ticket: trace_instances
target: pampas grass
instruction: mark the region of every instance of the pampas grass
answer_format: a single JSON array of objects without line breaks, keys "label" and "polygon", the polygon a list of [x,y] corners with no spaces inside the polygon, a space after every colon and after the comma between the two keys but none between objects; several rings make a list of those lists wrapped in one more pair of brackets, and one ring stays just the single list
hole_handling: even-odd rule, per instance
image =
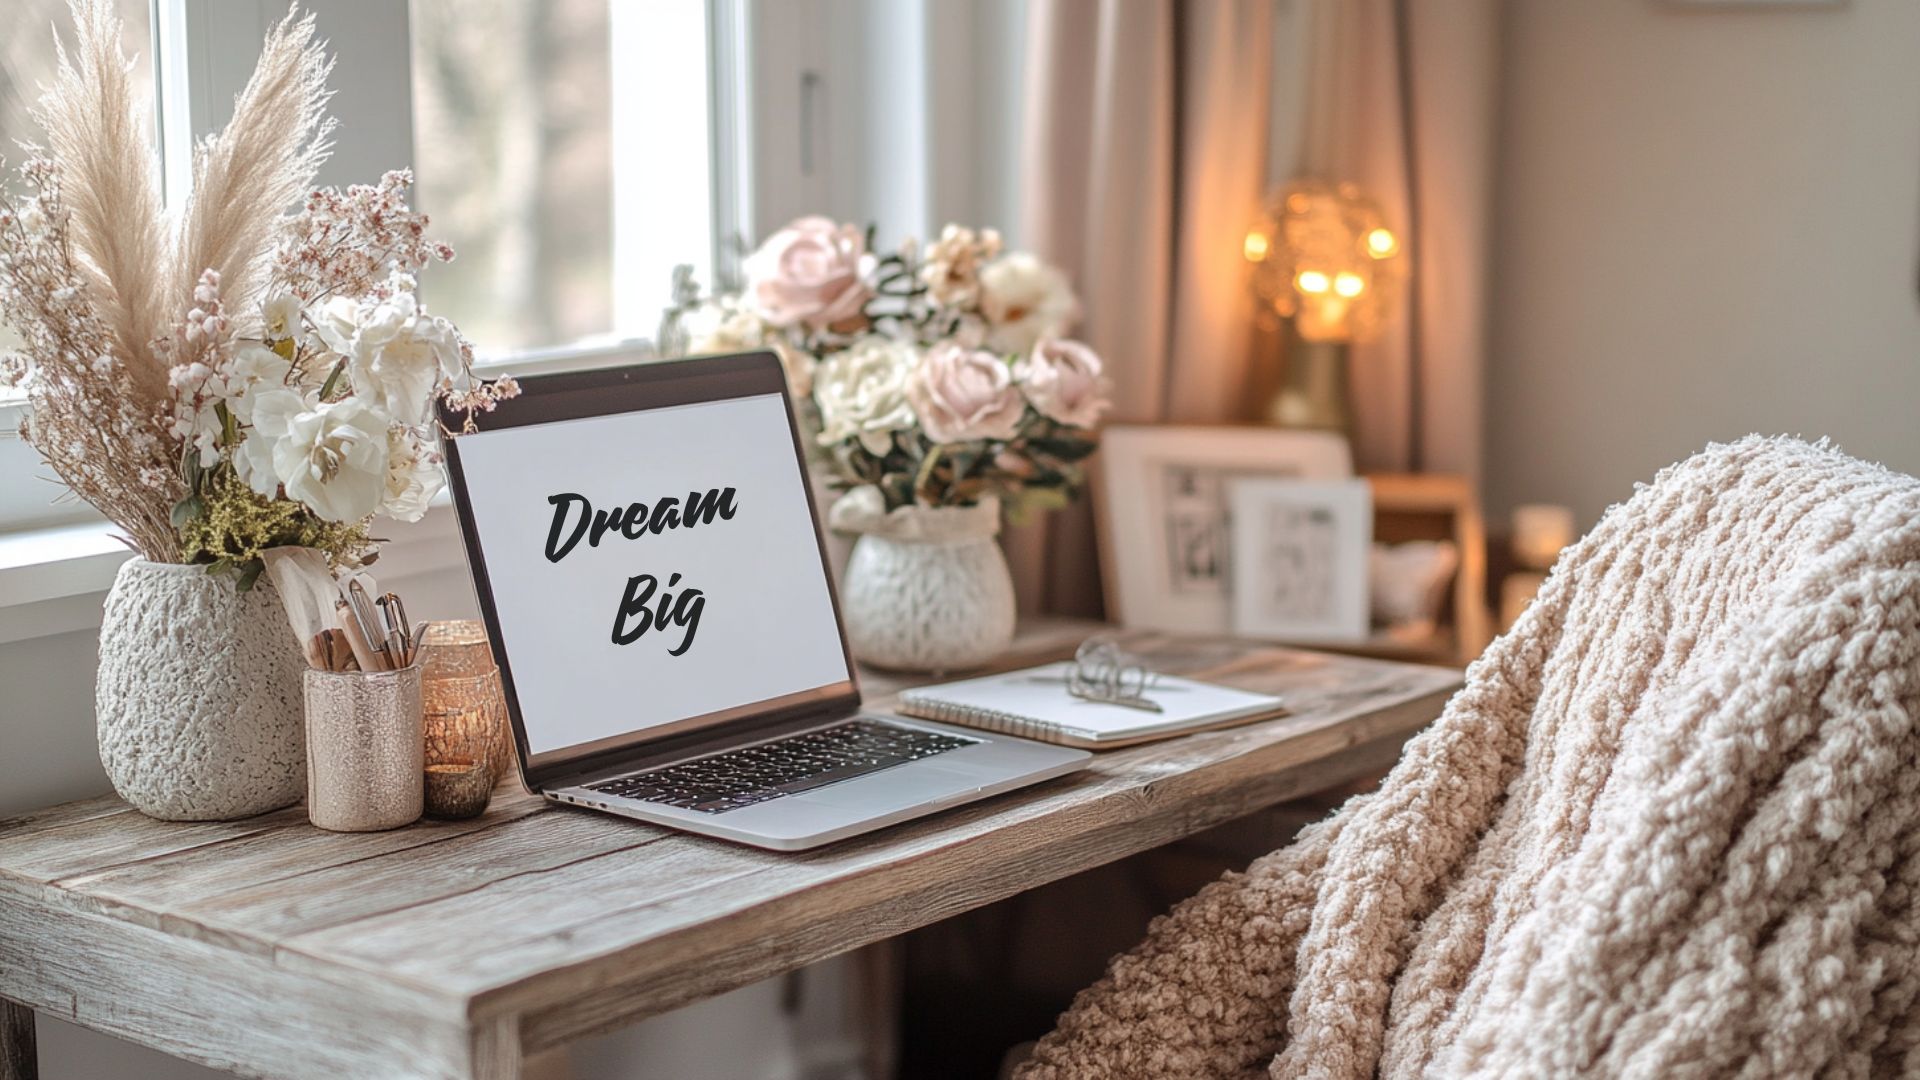
[{"label": "pampas grass", "polygon": [[159,172],[111,0],[68,0],[76,29],[71,49],[58,42],[57,74],[32,113],[47,135],[44,157],[36,147],[21,171],[29,196],[17,203],[0,190],[0,311],[24,343],[17,355],[0,355],[0,383],[25,387],[32,409],[19,430],[74,492],[123,528],[129,543],[149,559],[168,562],[180,558],[179,513],[188,495],[173,378],[233,331],[208,332],[224,311],[259,312],[277,239],[290,213],[299,210],[328,151],[331,124],[323,114],[330,63],[314,37],[314,21],[292,10],[267,36],[253,76],[239,97],[227,129],[197,146],[192,197],[176,218],[164,216],[155,183]]},{"label": "pampas grass", "polygon": [[[291,10],[267,37],[253,75],[235,102],[233,116],[224,132],[203,142],[196,150],[194,190],[183,217],[169,287],[175,297],[190,298],[203,272],[210,269],[220,274],[221,293],[231,307],[245,306],[262,286],[282,216],[305,197],[329,151],[332,122],[324,113],[331,62],[313,39],[314,19]],[[76,5],[104,6],[107,0],[74,0]]]},{"label": "pampas grass", "polygon": [[58,63],[55,78],[33,112],[61,169],[61,194],[69,212],[73,251],[100,314],[143,397],[156,406],[165,399],[166,368],[153,355],[152,342],[179,317],[163,297],[164,224],[155,181],[158,166],[137,107],[140,103],[132,82],[132,61],[119,50],[121,26],[108,0],[76,0],[70,5],[77,28],[72,51],[56,40]]}]

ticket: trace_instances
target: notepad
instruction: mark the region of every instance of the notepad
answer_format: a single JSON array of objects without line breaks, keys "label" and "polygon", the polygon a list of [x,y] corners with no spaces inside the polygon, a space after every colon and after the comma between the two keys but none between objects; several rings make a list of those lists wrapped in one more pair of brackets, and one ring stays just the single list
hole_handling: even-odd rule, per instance
[{"label": "notepad", "polygon": [[900,694],[897,707],[903,715],[970,726],[1047,742],[1085,748],[1109,748],[1279,716],[1286,712],[1282,698],[1174,676],[1160,675],[1144,695],[1163,709],[1158,712],[1081,699],[1068,694],[1066,682],[1072,663],[1056,663],[1035,668],[908,690]]}]

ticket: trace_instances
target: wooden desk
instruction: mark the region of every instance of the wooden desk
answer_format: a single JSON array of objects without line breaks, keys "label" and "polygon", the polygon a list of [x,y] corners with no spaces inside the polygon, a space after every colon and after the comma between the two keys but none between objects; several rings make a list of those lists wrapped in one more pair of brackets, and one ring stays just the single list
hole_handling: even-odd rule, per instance
[{"label": "wooden desk", "polygon": [[[1217,642],[1184,644],[1160,654],[1163,666],[1288,695],[1293,716],[1105,753],[1084,773],[808,853],[774,854],[503,793],[483,818],[372,834],[332,834],[309,827],[300,807],[234,823],[180,824],[150,820],[109,796],[0,822],[0,1080],[34,1077],[32,1008],[217,1068],[260,1077],[516,1078],[528,1054],[860,947],[1388,765],[1408,735],[1434,718],[1460,678],[1449,670]],[[1028,638],[1046,654],[1087,632],[1085,625],[1046,627]],[[905,680],[871,680],[892,691]]]}]

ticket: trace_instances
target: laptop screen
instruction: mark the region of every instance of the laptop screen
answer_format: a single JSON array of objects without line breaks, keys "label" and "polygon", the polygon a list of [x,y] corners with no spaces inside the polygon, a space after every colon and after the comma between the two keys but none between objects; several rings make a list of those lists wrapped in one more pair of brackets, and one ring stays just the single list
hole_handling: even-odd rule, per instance
[{"label": "laptop screen", "polygon": [[802,700],[824,688],[845,686],[850,676],[785,402],[778,392],[477,432],[458,438],[457,447],[473,538],[484,559],[496,620],[530,754],[583,748],[640,733],[658,735]]}]

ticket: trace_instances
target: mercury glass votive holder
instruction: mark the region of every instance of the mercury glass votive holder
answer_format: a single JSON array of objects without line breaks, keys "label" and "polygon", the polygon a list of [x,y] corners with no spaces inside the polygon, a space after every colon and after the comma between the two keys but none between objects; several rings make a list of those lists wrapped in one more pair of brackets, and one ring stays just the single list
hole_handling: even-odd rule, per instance
[{"label": "mercury glass votive holder", "polygon": [[477,760],[489,764],[490,783],[512,772],[512,741],[500,675],[489,648],[483,625],[475,620],[432,622],[423,634],[420,649],[426,719],[425,750],[428,765]]},{"label": "mercury glass votive holder", "polygon": [[418,820],[423,810],[424,732],[420,667],[416,664],[401,670],[336,672],[308,669],[304,674],[306,718],[309,820],[318,827],[337,832],[365,832],[398,828]]}]

